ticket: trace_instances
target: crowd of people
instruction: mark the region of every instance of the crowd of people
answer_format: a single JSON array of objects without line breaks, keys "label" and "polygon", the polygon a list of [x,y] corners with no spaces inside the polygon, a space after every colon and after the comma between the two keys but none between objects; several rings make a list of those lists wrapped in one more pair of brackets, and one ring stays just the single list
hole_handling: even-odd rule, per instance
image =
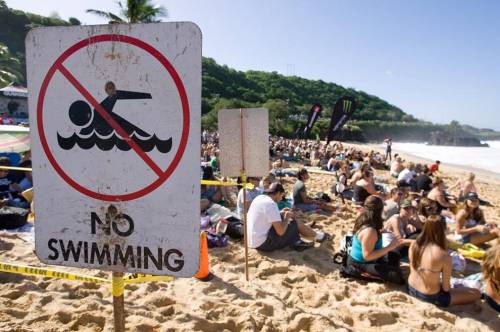
[{"label": "crowd of people", "polygon": [[[247,190],[244,201],[241,188],[234,203],[230,186],[202,186],[202,211],[213,204],[222,204],[229,208],[236,207],[236,213],[243,218],[243,208],[247,211],[248,245],[260,251],[279,250],[286,247],[300,251],[314,246],[314,242],[324,242],[330,240],[330,234],[316,230],[299,217],[304,214],[330,214],[343,209],[344,204],[351,204],[359,211],[352,227],[352,235],[346,237],[344,257],[341,268],[342,274],[348,277],[406,285],[409,294],[422,300],[444,307],[451,305],[469,303],[479,300],[481,296],[497,311],[500,301],[500,265],[499,246],[500,228],[494,221],[486,220],[480,204],[486,202],[480,198],[474,183],[474,174],[470,174],[467,179],[447,188],[440,169],[440,161],[428,165],[408,162],[398,155],[392,155],[391,140],[386,141],[387,146],[385,155],[375,151],[365,152],[353,147],[345,147],[339,142],[327,144],[323,142],[269,137],[270,173],[264,178],[249,177],[247,181],[254,186]],[[482,264],[484,288],[453,287],[451,283],[453,266],[452,256],[449,251],[451,244],[458,246],[473,244],[488,249]],[[218,134],[204,132],[202,136],[201,166],[204,179],[229,180],[216,175],[219,169]],[[312,169],[331,174],[332,181],[328,185],[329,193],[312,193],[306,189]],[[389,175],[395,178],[394,185],[390,187],[387,180],[375,175],[375,170],[387,170]],[[291,193],[286,195],[282,177],[295,178]],[[409,275],[406,279],[401,262],[409,263]],[[450,194],[453,188],[459,188],[460,192],[456,197]]]}]

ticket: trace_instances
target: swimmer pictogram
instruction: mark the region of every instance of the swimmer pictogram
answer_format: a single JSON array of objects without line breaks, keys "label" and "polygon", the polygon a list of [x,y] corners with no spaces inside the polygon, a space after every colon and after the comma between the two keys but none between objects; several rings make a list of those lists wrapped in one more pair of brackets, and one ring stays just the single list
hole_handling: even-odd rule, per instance
[{"label": "swimmer pictogram", "polygon": [[[95,146],[103,151],[108,151],[115,147],[123,151],[127,151],[131,149],[131,145],[127,142],[125,137],[121,137],[105,118],[85,101],[81,100],[77,100],[71,104],[68,113],[70,119],[73,124],[79,127],[84,127],[77,132],[68,137],[64,137],[57,133],[58,145],[65,150],[71,150],[76,145],[82,149],[87,150]],[[163,141],[154,134],[150,134],[113,112],[113,108],[118,100],[145,99],[152,99],[151,93],[117,90],[113,82],[107,82],[105,86],[105,90],[108,95],[100,104],[107,113],[140,148],[143,152],[150,152],[155,148],[162,153],[168,153],[172,147],[172,141],[171,137]]]}]

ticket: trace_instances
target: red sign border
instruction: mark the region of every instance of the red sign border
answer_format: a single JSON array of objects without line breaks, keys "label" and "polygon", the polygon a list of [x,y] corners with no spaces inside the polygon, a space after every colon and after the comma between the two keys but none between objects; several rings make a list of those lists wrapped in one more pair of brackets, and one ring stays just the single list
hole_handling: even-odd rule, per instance
[{"label": "red sign border", "polygon": [[[124,35],[112,34],[103,34],[85,39],[77,43],[70,47],[60,55],[48,71],[42,83],[37,103],[37,125],[41,143],[47,157],[49,161],[56,171],[63,179],[67,183],[76,190],[85,195],[98,200],[109,201],[128,201],[137,199],[152,192],[168,179],[177,167],[184,153],[189,136],[190,124],[190,110],[189,103],[183,83],[175,69],[165,57],[163,54],[150,45],[136,38]],[[149,185],[135,192],[119,195],[111,195],[97,192],[87,189],[69,177],[59,165],[52,154],[47,142],[43,125],[43,106],[46,92],[49,84],[55,73],[65,60],[74,53],[82,48],[100,42],[121,42],[130,44],[143,49],[159,61],[168,72],[172,78],[179,93],[182,107],[183,119],[182,134],[178,149],[172,161],[168,167],[159,178]]]}]

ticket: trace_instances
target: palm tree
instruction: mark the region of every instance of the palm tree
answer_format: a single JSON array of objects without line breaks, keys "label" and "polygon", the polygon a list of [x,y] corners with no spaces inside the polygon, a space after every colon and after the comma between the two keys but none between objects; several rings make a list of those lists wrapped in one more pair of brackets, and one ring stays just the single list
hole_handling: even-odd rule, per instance
[{"label": "palm tree", "polygon": [[110,24],[117,23],[144,23],[159,22],[161,17],[167,17],[167,10],[162,6],[152,4],[150,0],[127,0],[126,5],[121,3],[123,1],[117,1],[118,6],[120,7],[120,14],[93,9],[88,9],[86,12],[94,14],[108,19]]},{"label": "palm tree", "polygon": [[1,43],[0,44],[0,88],[12,82],[17,81],[22,81],[24,77],[22,73],[22,69],[20,61],[15,57],[11,54],[7,46]]}]

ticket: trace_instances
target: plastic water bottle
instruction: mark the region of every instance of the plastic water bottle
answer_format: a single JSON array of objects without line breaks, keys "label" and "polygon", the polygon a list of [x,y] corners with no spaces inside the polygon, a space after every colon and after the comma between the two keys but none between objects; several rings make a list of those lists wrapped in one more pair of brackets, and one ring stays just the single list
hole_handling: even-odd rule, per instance
[{"label": "plastic water bottle", "polygon": [[226,231],[229,223],[225,218],[220,218],[217,224],[216,229],[217,234],[221,235],[225,234]]}]

